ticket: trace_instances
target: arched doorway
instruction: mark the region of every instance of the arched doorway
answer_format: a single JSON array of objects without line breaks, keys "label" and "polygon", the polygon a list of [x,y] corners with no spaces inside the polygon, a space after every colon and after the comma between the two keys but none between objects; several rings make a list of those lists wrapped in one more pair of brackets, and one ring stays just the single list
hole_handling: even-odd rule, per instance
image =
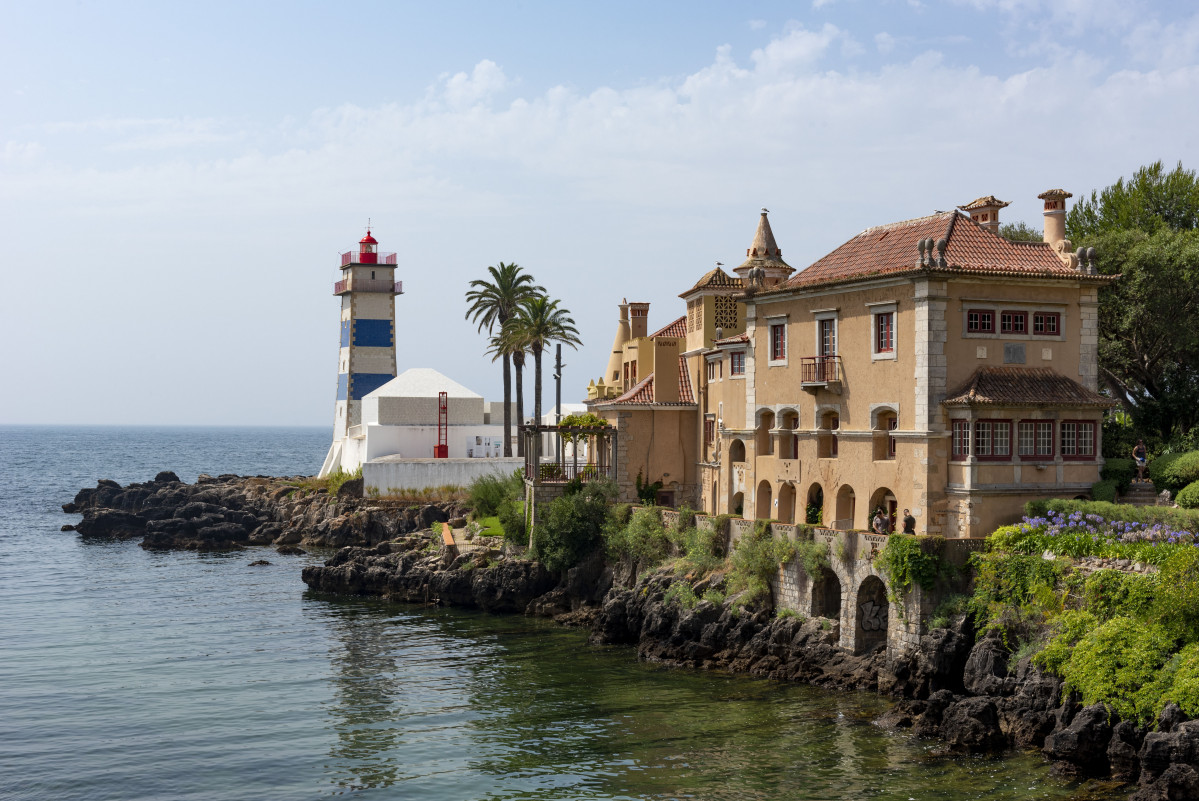
[{"label": "arched doorway", "polygon": [[769,481],[764,479],[759,483],[756,494],[756,519],[770,519],[773,517],[772,510],[772,488]]},{"label": "arched doorway", "polygon": [[730,462],[737,463],[744,463],[746,459],[746,449],[743,441],[739,439],[735,439],[730,443],[729,450],[729,456]]},{"label": "arched doorway", "polygon": [[873,522],[875,514],[881,509],[889,518],[889,531],[894,532],[896,528],[896,524],[898,508],[897,500],[893,492],[887,488],[883,487],[878,489],[871,495],[869,512],[870,518],[870,527],[873,531]]},{"label": "arched doorway", "polygon": [[849,530],[854,527],[856,499],[854,491],[849,485],[842,485],[838,490],[836,498],[835,518],[833,527],[839,530]]},{"label": "arched doorway", "polygon": [[819,483],[813,483],[809,488],[807,495],[807,501],[805,511],[805,523],[813,525],[824,525],[824,495],[822,487]]},{"label": "arched doorway", "polygon": [[774,451],[772,430],[774,426],[775,416],[772,410],[763,410],[758,413],[758,424],[755,433],[756,456],[772,455]]},{"label": "arched doorway", "polygon": [[785,483],[780,486],[778,497],[778,504],[777,519],[784,523],[795,523],[795,489],[793,485],[789,483]]},{"label": "arched doorway", "polygon": [[730,506],[730,513],[739,516],[743,516],[744,510],[744,494],[741,492],[737,492],[732,496]]},{"label": "arched doorway", "polygon": [[816,617],[824,617],[839,620],[841,611],[842,599],[842,588],[840,580],[834,572],[828,567],[823,567],[819,576],[812,576],[811,599],[811,616]]},{"label": "arched doorway", "polygon": [[867,577],[860,586],[857,594],[855,614],[855,653],[862,654],[873,650],[881,644],[886,644],[889,610],[886,588],[881,579],[873,575]]}]

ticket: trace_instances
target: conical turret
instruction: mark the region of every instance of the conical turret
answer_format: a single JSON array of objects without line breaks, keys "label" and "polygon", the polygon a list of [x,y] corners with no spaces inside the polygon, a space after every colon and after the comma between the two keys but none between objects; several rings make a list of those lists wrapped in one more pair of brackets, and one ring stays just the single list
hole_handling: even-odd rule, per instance
[{"label": "conical turret", "polygon": [[747,250],[747,258],[735,271],[748,287],[751,276],[749,271],[760,267],[764,286],[771,286],[785,280],[794,270],[782,259],[781,250],[777,245],[768,218],[768,210],[763,207],[752,244]]}]

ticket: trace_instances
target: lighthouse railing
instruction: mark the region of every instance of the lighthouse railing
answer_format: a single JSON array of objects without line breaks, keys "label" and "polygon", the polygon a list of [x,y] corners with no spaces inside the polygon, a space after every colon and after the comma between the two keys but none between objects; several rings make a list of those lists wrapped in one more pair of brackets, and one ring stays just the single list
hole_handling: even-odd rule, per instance
[{"label": "lighthouse railing", "polygon": [[403,293],[402,281],[392,281],[384,279],[361,279],[346,278],[334,283],[333,294],[338,295],[351,291],[358,292],[365,292],[388,293],[398,295]]},{"label": "lighthouse railing", "polygon": [[363,253],[355,251],[348,251],[340,254],[341,258],[341,264],[343,267],[354,263],[396,265],[398,264],[396,252]]}]

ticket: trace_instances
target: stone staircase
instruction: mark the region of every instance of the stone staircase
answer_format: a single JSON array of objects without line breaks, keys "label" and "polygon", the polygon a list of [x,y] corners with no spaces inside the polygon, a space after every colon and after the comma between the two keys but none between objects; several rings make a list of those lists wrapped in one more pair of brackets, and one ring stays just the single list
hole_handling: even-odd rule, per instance
[{"label": "stone staircase", "polygon": [[1123,503],[1139,506],[1154,506],[1158,504],[1158,493],[1152,482],[1146,480],[1143,482],[1133,482],[1127,492],[1121,496],[1120,501]]}]

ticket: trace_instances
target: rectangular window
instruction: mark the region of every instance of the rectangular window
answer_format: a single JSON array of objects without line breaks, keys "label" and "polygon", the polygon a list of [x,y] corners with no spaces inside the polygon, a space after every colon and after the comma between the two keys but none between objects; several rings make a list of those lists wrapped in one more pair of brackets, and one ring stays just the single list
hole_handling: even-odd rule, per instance
[{"label": "rectangular window", "polygon": [[874,315],[875,321],[875,353],[889,353],[894,351],[894,312],[885,312]]},{"label": "rectangular window", "polygon": [[704,425],[704,441],[705,447],[709,447],[714,443],[715,435],[715,429],[716,421],[712,418],[705,418]]},{"label": "rectangular window", "polygon": [[770,324],[770,359],[776,361],[786,359],[786,323]]},{"label": "rectangular window", "polygon": [[1050,459],[1053,455],[1053,421],[1021,421],[1018,425],[1018,456],[1027,459]]},{"label": "rectangular window", "polygon": [[994,311],[972,309],[967,312],[967,331],[973,333],[994,333]]},{"label": "rectangular window", "polygon": [[1023,334],[1027,333],[1027,313],[1018,311],[1003,311],[1001,314],[1001,333],[1010,334]]},{"label": "rectangular window", "polygon": [[836,320],[831,318],[819,320],[820,350],[820,356],[831,356],[836,355]]},{"label": "rectangular window", "polygon": [[979,421],[975,423],[974,440],[974,455],[978,457],[990,457],[992,454],[992,430],[991,423]]},{"label": "rectangular window", "polygon": [[1061,432],[1060,440],[1061,454],[1064,459],[1085,460],[1094,458],[1095,452],[1095,423],[1086,421],[1063,421],[1060,426]]},{"label": "rectangular window", "polygon": [[965,459],[969,454],[970,425],[968,421],[964,420],[954,420],[953,425],[952,448],[952,457],[955,459]]},{"label": "rectangular window", "polygon": [[[893,459],[896,455],[896,437],[888,435],[888,455]],[[895,431],[898,427],[898,419],[894,417],[889,420],[888,427],[888,431]]]},{"label": "rectangular window", "polygon": [[1056,313],[1034,313],[1032,331],[1033,335],[1054,336],[1058,336],[1060,329],[1060,315]]},{"label": "rectangular window", "polygon": [[706,369],[707,375],[707,381],[710,383],[715,382],[717,378],[717,368],[718,360],[707,361]]},{"label": "rectangular window", "polygon": [[735,351],[730,354],[730,376],[744,375],[745,371],[745,351]]},{"label": "rectangular window", "polygon": [[993,421],[993,439],[992,446],[993,456],[997,458],[1005,459],[1011,456],[1011,426],[1010,422],[1004,421]]}]

